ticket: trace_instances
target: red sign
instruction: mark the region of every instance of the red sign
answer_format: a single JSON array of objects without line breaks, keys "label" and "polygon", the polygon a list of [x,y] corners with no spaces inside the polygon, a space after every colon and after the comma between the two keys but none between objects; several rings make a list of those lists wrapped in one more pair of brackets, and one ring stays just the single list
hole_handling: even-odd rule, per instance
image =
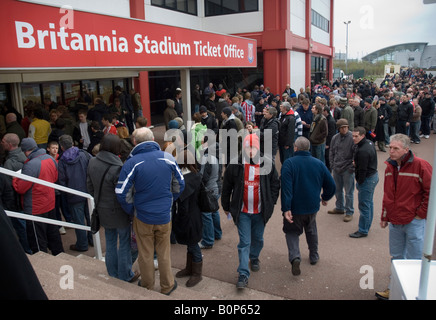
[{"label": "red sign", "polygon": [[102,15],[10,0],[1,0],[0,5],[0,42],[4,48],[0,51],[0,70],[13,69],[70,68],[78,69],[87,68],[132,68],[136,69],[159,68],[247,67],[257,67],[256,41],[249,39],[151,23],[135,20]]}]

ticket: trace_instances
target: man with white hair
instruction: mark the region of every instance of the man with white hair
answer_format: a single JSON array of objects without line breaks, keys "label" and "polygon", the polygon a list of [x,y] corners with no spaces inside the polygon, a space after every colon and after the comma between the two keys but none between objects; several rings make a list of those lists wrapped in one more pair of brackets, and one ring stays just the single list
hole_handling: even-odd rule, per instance
[{"label": "man with white hair", "polygon": [[173,156],[161,150],[159,144],[155,142],[153,133],[149,128],[143,127],[135,130],[132,135],[134,147],[129,158],[123,165],[115,191],[119,202],[128,215],[133,216],[133,227],[137,238],[138,252],[138,260],[141,276],[139,285],[150,290],[154,288],[155,275],[154,262],[154,253],[156,251],[160,275],[161,293],[168,295],[177,288],[177,284],[171,270],[170,238],[171,230],[171,211],[173,203],[184,189],[185,185],[183,176]]},{"label": "man with white hair", "polygon": [[304,230],[309,250],[309,260],[312,265],[316,264],[319,260],[318,247],[318,237],[316,223],[316,216],[320,208],[320,203],[326,206],[328,201],[334,196],[336,188],[335,182],[327,168],[322,161],[311,156],[310,149],[310,141],[304,137],[299,137],[295,142],[294,147],[295,155],[284,162],[281,171],[281,207],[283,214],[283,231],[286,236],[286,240],[288,251],[288,259],[292,266],[292,275],[297,276],[301,274],[300,270],[301,256],[299,246],[299,238]]}]

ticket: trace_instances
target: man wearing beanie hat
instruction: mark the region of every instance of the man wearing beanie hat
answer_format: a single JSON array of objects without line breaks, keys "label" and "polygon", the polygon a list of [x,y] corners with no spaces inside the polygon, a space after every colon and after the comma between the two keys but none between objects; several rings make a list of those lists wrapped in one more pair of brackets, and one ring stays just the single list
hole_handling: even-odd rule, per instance
[{"label": "man wearing beanie hat", "polygon": [[[23,196],[22,201],[24,213],[37,216],[56,220],[55,209],[55,189],[17,178],[13,178],[12,184],[17,193]],[[38,148],[36,142],[33,138],[23,138],[21,145],[21,149],[29,160],[23,164],[22,174],[50,182],[55,183],[58,179],[57,165],[55,159],[46,153],[45,149]],[[30,247],[33,253],[40,251],[47,252],[49,247],[52,254],[56,255],[64,251],[59,231],[59,227],[54,225],[28,220],[27,223],[28,239]]]},{"label": "man wearing beanie hat", "polygon": [[[225,170],[221,200],[222,207],[225,213],[229,218],[232,217],[234,222],[238,229],[239,239],[238,249],[239,265],[237,270],[239,274],[238,281],[236,285],[238,289],[244,289],[248,284],[248,279],[250,275],[250,268],[254,273],[260,269],[259,256],[263,246],[263,239],[264,229],[272,214],[279,195],[280,185],[279,177],[274,165],[270,159],[263,162],[261,160],[259,137],[255,134],[251,134],[246,137],[243,142],[243,150],[236,164],[231,163]],[[267,163],[271,165],[271,170],[265,170]]]},{"label": "man wearing beanie hat", "polygon": [[349,128],[348,121],[345,119],[341,119],[337,121],[337,128],[339,132],[332,138],[329,150],[330,164],[333,176],[336,186],[336,205],[334,210],[327,211],[330,214],[345,214],[344,219],[345,223],[351,221],[354,213],[354,193],[355,185],[354,180],[355,178],[353,162],[354,150],[354,144],[352,134]]}]

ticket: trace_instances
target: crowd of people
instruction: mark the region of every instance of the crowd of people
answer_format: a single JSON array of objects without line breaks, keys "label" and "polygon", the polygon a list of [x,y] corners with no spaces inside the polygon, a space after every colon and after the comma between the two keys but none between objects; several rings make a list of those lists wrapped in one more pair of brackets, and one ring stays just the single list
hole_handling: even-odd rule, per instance
[{"label": "crowd of people", "polygon": [[[6,153],[3,167],[91,194],[94,198],[106,239],[106,264],[109,276],[136,283],[150,290],[154,288],[155,268],[159,268],[161,292],[170,295],[177,287],[176,278],[188,277],[187,287],[196,286],[202,279],[203,257],[201,250],[210,250],[222,236],[219,210],[206,210],[200,200],[208,192],[212,193],[209,202],[220,201],[223,213],[237,225],[239,240],[237,247],[239,259],[237,289],[247,288],[250,273],[259,271],[265,226],[271,217],[279,198],[289,259],[294,277],[300,274],[299,236],[304,232],[310,253],[310,263],[315,265],[319,261],[316,213],[335,196],[335,207],[328,214],[342,214],[346,223],[354,217],[354,193],[357,188],[359,216],[358,230],[348,236],[356,239],[368,236],[374,217],[374,191],[379,180],[378,153],[389,149],[385,180],[381,227],[390,229],[390,253],[394,259],[421,258],[432,170],[429,163],[413,154],[411,144],[430,138],[432,127],[436,134],[435,118],[436,80],[421,70],[407,69],[393,76],[386,76],[381,85],[365,80],[337,80],[332,83],[324,82],[296,92],[288,84],[280,94],[273,94],[268,87],[256,86],[250,91],[242,88],[232,95],[221,85],[210,84],[202,91],[197,84],[192,94],[193,99],[192,122],[184,123],[180,88],[173,99],[168,99],[164,115],[165,129],[177,133],[167,135],[162,146],[156,141],[152,130],[146,127],[148,121],[130,107],[134,95],[128,95],[118,87],[111,106],[105,106],[98,97],[93,108],[78,108],[76,112],[60,107],[43,106],[29,109],[21,121],[9,113],[2,145]],[[2,178],[9,181],[3,186],[2,203],[5,209],[90,225],[90,215],[85,199],[15,178]],[[54,254],[64,251],[59,227],[11,218],[24,250],[28,253],[50,250]],[[187,246],[186,267],[173,276],[171,269],[171,242]],[[92,243],[90,233],[76,229],[76,243],[69,246],[71,250],[86,251]],[[383,300],[389,297],[389,289],[376,295]],[[137,258],[140,272],[134,272],[131,265]],[[244,132],[236,138],[226,132]]]}]

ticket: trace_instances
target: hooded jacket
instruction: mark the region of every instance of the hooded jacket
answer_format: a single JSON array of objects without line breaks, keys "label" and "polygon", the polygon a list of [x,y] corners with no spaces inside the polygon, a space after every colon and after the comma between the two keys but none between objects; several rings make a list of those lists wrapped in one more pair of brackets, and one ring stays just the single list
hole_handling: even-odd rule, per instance
[{"label": "hooded jacket", "polygon": [[179,197],[180,193],[184,191],[185,183],[184,178],[173,156],[166,152],[160,150],[160,145],[153,141],[146,141],[137,145],[132,149],[130,157],[124,164],[121,170],[117,186],[115,190],[118,200],[127,214],[133,215],[143,223],[157,225],[168,224],[171,220],[171,210],[173,202]]},{"label": "hooded jacket", "polygon": [[293,110],[291,108],[286,114],[281,116],[280,121],[279,133],[278,142],[278,146],[283,147],[287,146],[291,148],[292,148],[294,143],[295,129],[295,114]]},{"label": "hooded jacket", "polygon": [[[64,151],[58,162],[59,168],[59,184],[63,186],[77,190],[83,192],[87,193],[87,169],[90,158],[91,160],[91,155],[87,152],[85,150],[79,149],[76,147],[72,147]],[[86,199],[80,196],[68,193],[66,195],[68,203],[75,204],[81,202],[86,201]]]},{"label": "hooded jacket", "polygon": [[[37,215],[49,212],[55,208],[55,189],[28,181],[22,180],[17,178],[13,178],[13,187],[18,193],[23,195],[22,204],[24,213]],[[58,177],[57,162],[43,149],[36,149],[31,153],[29,154],[28,159],[24,164],[22,170],[22,174],[41,179],[53,183],[57,181]]]}]

